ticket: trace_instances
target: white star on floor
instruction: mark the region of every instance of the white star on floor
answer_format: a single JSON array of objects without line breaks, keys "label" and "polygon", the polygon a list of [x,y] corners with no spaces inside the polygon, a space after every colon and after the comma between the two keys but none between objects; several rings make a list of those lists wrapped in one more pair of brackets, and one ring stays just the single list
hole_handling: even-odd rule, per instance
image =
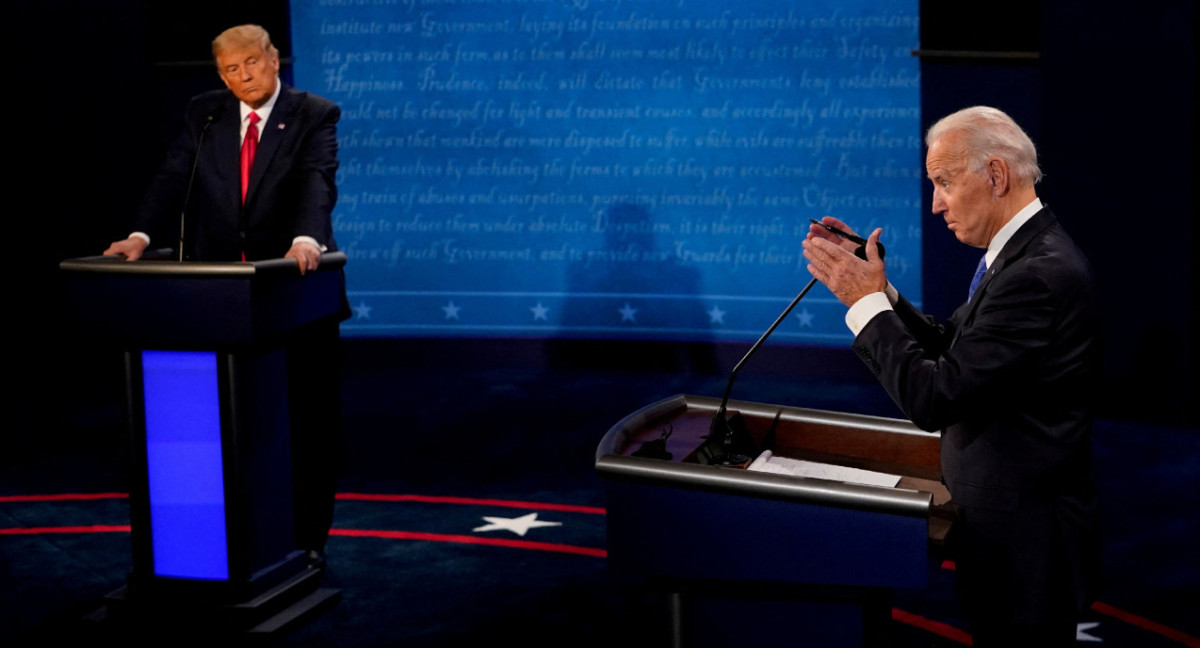
[{"label": "white star on floor", "polygon": [[1087,632],[1098,627],[1101,624],[1098,622],[1077,623],[1077,631],[1076,642],[1103,642],[1102,638],[1096,637],[1089,634]]},{"label": "white star on floor", "polygon": [[801,328],[802,327],[812,328],[813,324],[813,314],[806,309],[805,309],[795,315],[799,320]]},{"label": "white star on floor", "polygon": [[627,302],[626,302],[623,308],[617,310],[621,315],[621,321],[637,322],[635,316],[638,309],[634,308]]},{"label": "white star on floor", "polygon": [[707,313],[709,314],[711,324],[725,324],[723,319],[726,312],[720,309],[719,306],[714,305]]},{"label": "white star on floor", "polygon": [[353,307],[356,319],[370,319],[370,311],[373,308],[361,300],[359,305]]},{"label": "white star on floor", "polygon": [[547,320],[547,314],[549,309],[543,306],[539,301],[535,307],[530,308],[534,320]]},{"label": "white star on floor", "polygon": [[529,530],[533,528],[555,526],[561,526],[562,522],[537,521],[537,512],[515,518],[507,518],[482,516],[489,524],[474,528],[474,532],[482,532],[502,530],[510,531],[523,538]]},{"label": "white star on floor", "polygon": [[462,308],[457,306],[451,301],[445,306],[441,307],[445,314],[445,320],[459,320],[459,312]]}]

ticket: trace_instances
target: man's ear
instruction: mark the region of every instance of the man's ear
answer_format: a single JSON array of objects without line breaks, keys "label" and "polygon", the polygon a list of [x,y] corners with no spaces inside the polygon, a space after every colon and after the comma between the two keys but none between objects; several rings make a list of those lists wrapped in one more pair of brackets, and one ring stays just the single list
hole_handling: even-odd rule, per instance
[{"label": "man's ear", "polygon": [[1010,188],[1009,183],[1009,170],[1006,162],[999,158],[993,158],[988,161],[987,168],[990,182],[993,188],[992,191],[994,198],[999,198],[1007,194]]}]

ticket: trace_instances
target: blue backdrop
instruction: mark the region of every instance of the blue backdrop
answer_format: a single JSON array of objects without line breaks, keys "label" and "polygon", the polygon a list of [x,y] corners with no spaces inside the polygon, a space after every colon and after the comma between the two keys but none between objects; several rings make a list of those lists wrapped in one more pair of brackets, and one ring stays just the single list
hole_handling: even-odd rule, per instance
[{"label": "blue backdrop", "polygon": [[[351,261],[347,269],[353,317],[342,329],[351,336],[509,336],[737,340],[756,337],[810,278],[799,248],[811,217],[834,215],[863,230],[884,226],[890,278],[910,299],[920,303],[920,193],[923,187],[919,116],[917,3],[870,0],[792,3],[772,1],[655,0],[405,0],[372,2],[326,0],[292,3],[296,85],[334,100],[341,105],[339,203],[334,213],[335,234]],[[820,287],[775,334],[779,340],[843,344],[848,338],[840,306]]]}]

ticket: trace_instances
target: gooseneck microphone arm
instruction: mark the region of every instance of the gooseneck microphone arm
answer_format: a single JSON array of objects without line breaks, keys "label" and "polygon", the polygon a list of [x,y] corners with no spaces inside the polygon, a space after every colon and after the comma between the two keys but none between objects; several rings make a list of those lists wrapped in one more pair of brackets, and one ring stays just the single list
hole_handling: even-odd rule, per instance
[{"label": "gooseneck microphone arm", "polygon": [[223,112],[220,107],[208,115],[200,133],[190,173],[180,214],[178,259],[181,263],[184,259],[185,227],[186,212],[188,207],[198,165],[199,158],[207,131]]},{"label": "gooseneck microphone arm", "polygon": [[816,283],[817,279],[813,278],[793,300],[774,322],[741,359],[732,370],[718,412],[714,417],[710,426],[710,436],[714,434],[723,434],[727,440],[730,436],[726,415],[727,405],[737,375],[742,367],[757,351],[778,326],[784,321],[794,308]]},{"label": "gooseneck microphone arm", "polygon": [[[710,424],[709,441],[720,445],[725,452],[712,462],[723,465],[733,465],[743,463],[744,457],[737,456],[735,449],[734,432],[727,421],[727,405],[736,376],[744,364],[750,359],[773,332],[787,317],[795,307],[817,282],[815,276],[808,283],[734,367],[731,373],[720,405]],[[859,244],[854,255],[866,261],[865,240],[822,224],[816,223],[841,236]],[[884,258],[885,250],[882,244],[876,243],[880,258]]]}]

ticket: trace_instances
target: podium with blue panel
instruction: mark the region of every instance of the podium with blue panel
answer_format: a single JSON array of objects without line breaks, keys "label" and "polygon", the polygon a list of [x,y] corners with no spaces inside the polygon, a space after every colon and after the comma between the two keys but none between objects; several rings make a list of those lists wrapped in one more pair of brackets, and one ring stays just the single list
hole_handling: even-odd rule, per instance
[{"label": "podium with blue panel", "polygon": [[680,395],[641,408],[612,427],[596,449],[596,467],[605,484],[607,503],[607,546],[610,572],[621,582],[666,593],[674,646],[786,645],[849,646],[888,646],[893,588],[920,588],[926,585],[932,548],[939,544],[949,526],[941,511],[949,496],[939,482],[939,438],[901,420],[731,400],[728,410],[755,445],[784,457],[886,473],[901,477],[896,487],[873,486],[706,464],[704,444],[720,399]]},{"label": "podium with blue panel", "polygon": [[293,512],[286,348],[290,335],[307,325],[340,315],[345,255],[324,254],[318,271],[301,276],[294,260],[280,259],[247,263],[183,263],[167,261],[127,261],[112,257],[90,257],[62,262],[70,306],[96,342],[124,349],[132,470],[130,492],[133,568],[126,587],[109,596],[110,607],[149,613],[158,619],[191,620],[234,631],[271,632],[338,600],[338,591],[319,588],[321,569],[310,567],[306,556],[296,545]]}]

